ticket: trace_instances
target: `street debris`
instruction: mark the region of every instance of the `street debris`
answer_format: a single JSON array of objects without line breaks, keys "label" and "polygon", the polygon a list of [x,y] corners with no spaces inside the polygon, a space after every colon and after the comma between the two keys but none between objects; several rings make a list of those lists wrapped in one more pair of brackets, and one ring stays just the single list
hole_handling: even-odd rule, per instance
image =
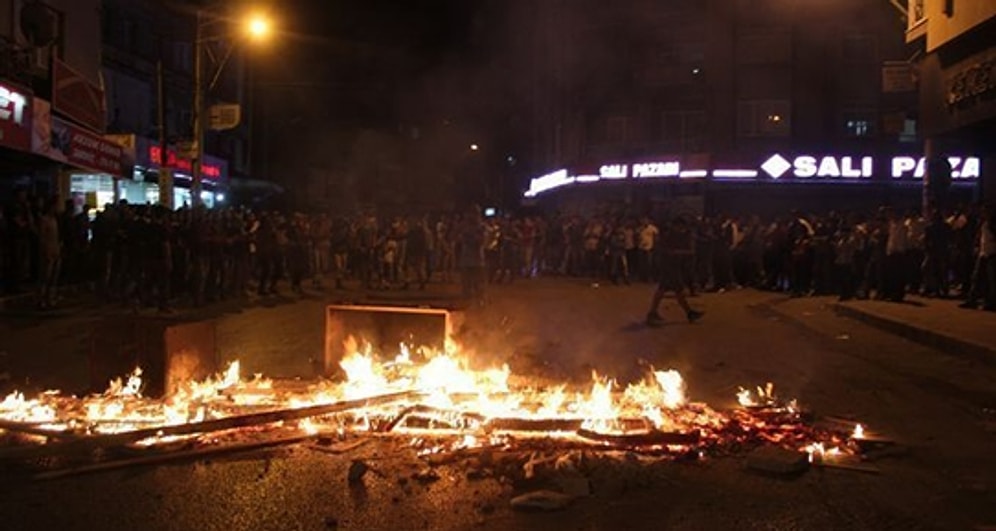
[{"label": "street debris", "polygon": [[353,460],[350,465],[347,475],[347,480],[350,485],[356,485],[361,483],[364,476],[369,470],[369,466],[364,462],[360,460]]},{"label": "street debris", "polygon": [[756,449],[747,456],[747,467],[752,470],[766,474],[784,477],[796,476],[807,470],[810,464],[809,455],[803,452],[788,450],[775,446],[767,445]]},{"label": "street debris", "polygon": [[548,490],[537,490],[512,498],[511,502],[511,507],[515,509],[527,511],[552,511],[561,510],[567,507],[573,501],[573,497],[562,493]]}]

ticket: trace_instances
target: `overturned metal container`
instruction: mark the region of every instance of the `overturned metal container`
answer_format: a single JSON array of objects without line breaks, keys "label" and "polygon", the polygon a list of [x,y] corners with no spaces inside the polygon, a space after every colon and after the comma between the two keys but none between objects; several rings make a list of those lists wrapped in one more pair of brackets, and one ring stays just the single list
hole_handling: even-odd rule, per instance
[{"label": "overturned metal container", "polygon": [[398,352],[401,344],[440,350],[445,348],[446,339],[450,337],[462,314],[445,308],[365,305],[329,305],[326,310],[326,326],[325,349],[323,376],[333,376],[339,373],[339,363],[347,353],[344,346],[351,337],[361,344],[369,343],[375,352],[389,354]]}]

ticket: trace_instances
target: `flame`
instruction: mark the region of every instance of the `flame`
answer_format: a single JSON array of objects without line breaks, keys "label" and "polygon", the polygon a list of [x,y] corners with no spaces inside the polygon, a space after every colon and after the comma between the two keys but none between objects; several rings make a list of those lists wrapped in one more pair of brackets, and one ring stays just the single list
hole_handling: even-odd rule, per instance
[{"label": "flame", "polygon": [[[395,355],[374,353],[371,344],[349,335],[343,343],[347,353],[339,363],[345,377],[340,381],[320,381],[306,388],[281,389],[259,374],[244,379],[237,359],[217,374],[200,381],[183,381],[164,398],[156,400],[143,396],[142,369],[138,368],[125,377],[112,380],[104,393],[78,398],[47,392],[28,400],[22,392],[11,393],[0,404],[0,420],[41,426],[42,430],[71,430],[82,435],[111,433],[184,424],[242,414],[248,411],[300,408],[405,391],[416,391],[419,398],[387,407],[358,409],[338,416],[300,419],[280,427],[308,434],[370,431],[390,423],[394,432],[410,434],[421,455],[466,448],[509,444],[513,436],[572,437],[581,438],[577,428],[613,436],[664,432],[701,434],[703,445],[694,453],[702,455],[702,448],[724,440],[741,442],[751,437],[797,449],[803,446],[812,461],[849,450],[844,436],[819,438],[813,431],[794,431],[790,420],[770,421],[765,415],[775,414],[797,419],[796,401],[782,402],[776,398],[772,382],[751,390],[740,387],[736,397],[744,409],[722,414],[703,404],[689,402],[684,379],[678,371],[651,369],[642,380],[627,385],[593,372],[590,384],[582,389],[564,384],[542,385],[514,377],[510,365],[479,367],[450,339],[441,351],[400,344]],[[161,444],[178,438],[158,436],[141,441],[141,445]],[[850,437],[863,438],[864,429],[859,423]],[[528,430],[516,428],[518,422],[535,422]],[[447,443],[432,438],[449,436]]]},{"label": "flame", "polygon": [[857,423],[851,436],[852,439],[865,439],[865,432],[864,427],[860,424]]}]

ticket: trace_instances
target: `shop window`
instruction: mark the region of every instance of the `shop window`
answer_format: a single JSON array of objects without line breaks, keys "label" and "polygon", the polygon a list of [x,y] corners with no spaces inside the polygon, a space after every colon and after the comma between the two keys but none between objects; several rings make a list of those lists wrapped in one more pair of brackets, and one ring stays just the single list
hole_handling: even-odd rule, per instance
[{"label": "shop window", "polygon": [[737,127],[739,137],[788,137],[791,131],[791,106],[789,100],[741,100],[738,105]]}]

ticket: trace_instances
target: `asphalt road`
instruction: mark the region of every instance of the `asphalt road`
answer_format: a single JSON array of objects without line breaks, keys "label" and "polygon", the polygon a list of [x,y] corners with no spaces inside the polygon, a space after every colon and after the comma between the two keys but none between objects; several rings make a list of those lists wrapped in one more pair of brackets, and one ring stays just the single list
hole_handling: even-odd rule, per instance
[{"label": "asphalt road", "polygon": [[[992,425],[996,418],[996,373],[991,366],[946,355],[836,316],[813,299],[790,300],[748,290],[697,297],[692,303],[708,313],[699,324],[684,324],[673,301],[665,301],[665,327],[651,330],[641,324],[650,294],[650,286],[594,286],[580,281],[542,280],[491,289],[488,307],[469,309],[459,339],[482,362],[508,361],[515,373],[584,383],[593,370],[625,380],[641,377],[647,364],[682,371],[690,398],[720,408],[733,406],[736,388],[773,381],[781,396],[793,396],[816,414],[852,417],[902,443],[905,453],[875,462],[880,474],[815,468],[794,479],[771,478],[746,471],[743,457],[721,457],[690,463],[637,464],[626,460],[591,463],[582,472],[591,481],[592,496],[577,499],[565,511],[537,514],[512,511],[509,498],[542,484],[503,481],[468,473],[476,464],[459,462],[434,468],[440,479],[424,483],[410,477],[427,466],[395,441],[375,441],[347,455],[331,455],[300,445],[232,457],[39,482],[0,479],[0,529],[645,529],[967,529],[996,524],[996,457]],[[309,373],[312,358],[322,352],[322,297],[217,313],[218,340],[223,358],[242,360],[244,371],[289,377]],[[101,320],[119,318],[113,310],[45,319],[2,319],[0,347],[17,384],[85,388],[87,333]],[[381,474],[368,474],[362,487],[349,487],[345,479],[351,459],[364,459]]]}]

